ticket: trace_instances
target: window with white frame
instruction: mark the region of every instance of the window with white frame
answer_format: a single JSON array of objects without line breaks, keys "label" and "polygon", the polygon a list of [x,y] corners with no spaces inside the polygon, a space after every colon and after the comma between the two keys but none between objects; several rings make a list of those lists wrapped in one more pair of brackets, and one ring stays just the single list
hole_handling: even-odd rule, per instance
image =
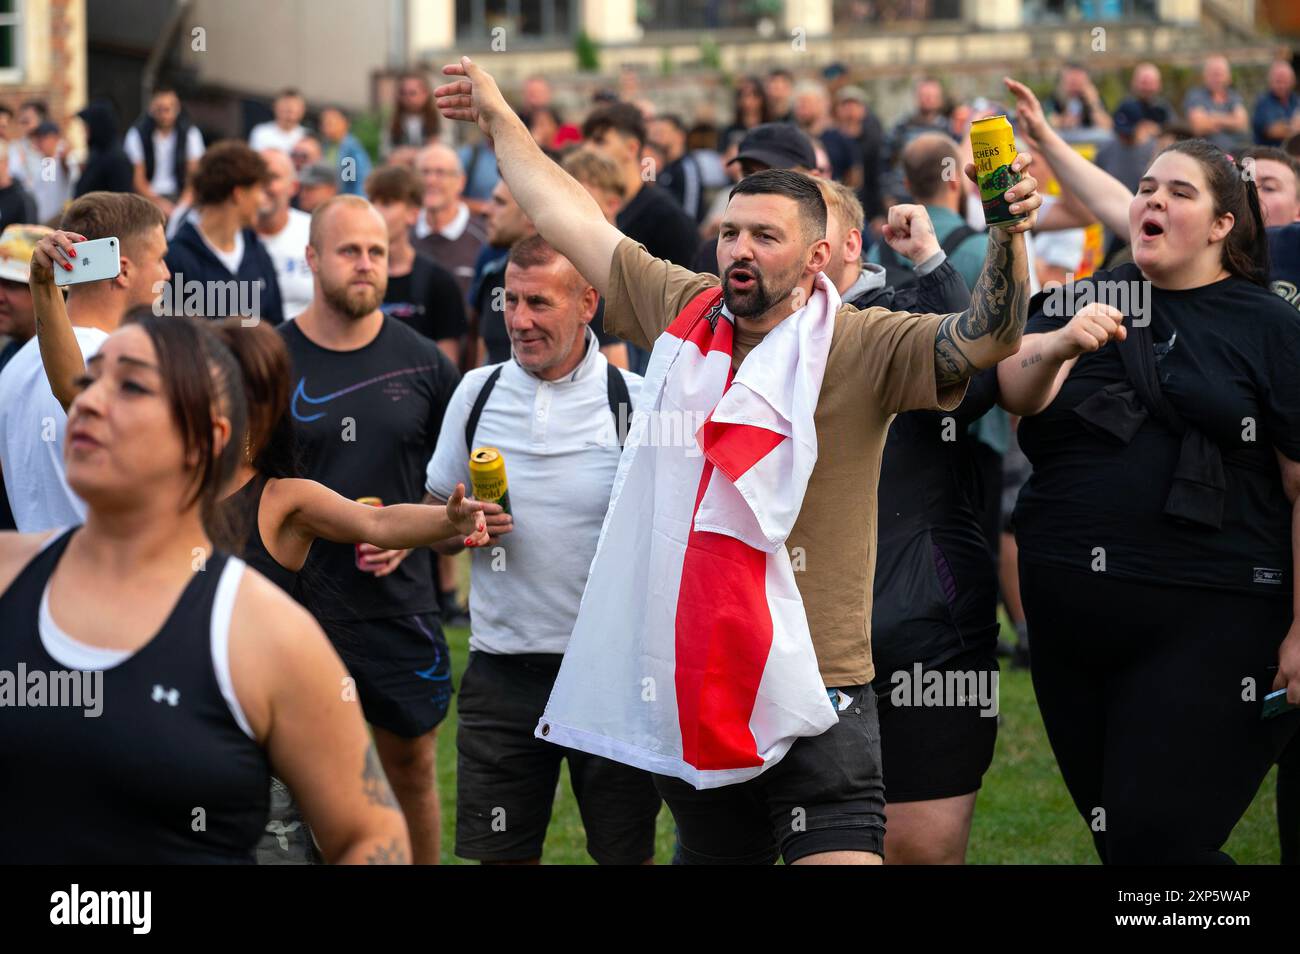
[{"label": "window with white frame", "polygon": [[22,80],[23,39],[22,0],[0,0],[0,82],[15,82]]}]

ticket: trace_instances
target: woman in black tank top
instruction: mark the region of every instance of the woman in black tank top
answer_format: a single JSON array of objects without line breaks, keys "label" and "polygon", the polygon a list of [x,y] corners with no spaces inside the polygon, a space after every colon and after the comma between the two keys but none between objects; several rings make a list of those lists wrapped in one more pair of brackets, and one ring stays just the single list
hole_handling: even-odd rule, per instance
[{"label": "woman in black tank top", "polygon": [[300,478],[294,452],[295,441],[290,414],[290,360],[282,338],[267,325],[245,326],[241,319],[233,318],[214,323],[217,333],[239,363],[250,412],[248,434],[241,461],[229,485],[234,489],[222,502],[222,516],[244,539],[244,559],[295,598],[301,596],[298,578],[314,539],[361,545],[374,572],[390,572],[398,553],[462,535],[467,546],[481,546],[489,541],[484,514],[500,514],[500,506],[465,500],[462,485],[445,506],[405,504],[377,508],[349,500],[316,482]]},{"label": "woman in black tank top", "polygon": [[373,752],[359,707],[339,692],[347,674],[317,624],[291,600],[225,552],[214,510],[233,474],[243,445],[245,406],[238,367],[227,349],[198,321],[158,317],[141,308],[92,357],[68,416],[65,460],[69,485],[88,503],[86,525],[50,535],[0,534],[0,672],[28,674],[16,688],[25,698],[0,704],[0,863],[248,863],[264,825],[271,767],[299,793],[327,861],[401,863],[410,856],[406,826]]}]

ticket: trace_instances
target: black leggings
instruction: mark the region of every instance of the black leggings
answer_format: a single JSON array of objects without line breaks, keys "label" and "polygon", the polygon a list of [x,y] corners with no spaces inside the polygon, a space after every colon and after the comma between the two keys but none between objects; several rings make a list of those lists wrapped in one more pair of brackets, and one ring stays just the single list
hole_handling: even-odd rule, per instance
[{"label": "black leggings", "polygon": [[[1032,681],[1049,739],[1075,806],[1091,828],[1099,857],[1110,864],[1228,864],[1233,860],[1221,849],[1290,737],[1300,726],[1300,712],[1262,722],[1259,707],[1277,672],[1277,652],[1293,618],[1289,598],[1268,599],[1200,589],[1134,583],[1095,573],[1036,566],[1022,553],[1020,575],[1029,632]],[[1243,700],[1248,680],[1253,680],[1253,699]]]}]

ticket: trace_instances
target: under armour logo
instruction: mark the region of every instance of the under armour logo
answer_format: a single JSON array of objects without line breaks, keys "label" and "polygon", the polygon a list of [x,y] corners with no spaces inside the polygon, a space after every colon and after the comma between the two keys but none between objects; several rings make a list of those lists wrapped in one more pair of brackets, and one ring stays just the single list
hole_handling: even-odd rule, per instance
[{"label": "under armour logo", "polygon": [[171,689],[165,690],[161,685],[155,684],[152,690],[152,701],[160,703],[165,700],[170,706],[174,707],[179,704],[180,696],[179,690],[175,689]]}]

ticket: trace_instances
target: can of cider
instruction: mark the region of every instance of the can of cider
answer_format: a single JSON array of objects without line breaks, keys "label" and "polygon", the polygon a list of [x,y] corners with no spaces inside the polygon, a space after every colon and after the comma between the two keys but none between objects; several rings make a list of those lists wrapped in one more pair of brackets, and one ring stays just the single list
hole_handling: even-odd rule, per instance
[{"label": "can of cider", "polygon": [[477,500],[499,504],[507,515],[511,513],[504,460],[499,450],[492,447],[480,447],[473,450],[470,456],[469,465],[473,497]]},{"label": "can of cider", "polygon": [[1012,128],[1005,114],[981,119],[972,124],[970,136],[976,171],[976,177],[987,225],[993,226],[1014,224],[1023,220],[1025,215],[1012,215],[1004,193],[1021,180],[1021,174],[1012,170],[1011,165],[1017,154]]},{"label": "can of cider", "polygon": [[[369,506],[378,507],[383,507],[382,501],[379,497],[367,496],[355,499],[357,503]],[[354,544],[355,560],[355,564],[358,570],[365,572],[369,572],[369,568],[362,563],[361,544]]]}]

